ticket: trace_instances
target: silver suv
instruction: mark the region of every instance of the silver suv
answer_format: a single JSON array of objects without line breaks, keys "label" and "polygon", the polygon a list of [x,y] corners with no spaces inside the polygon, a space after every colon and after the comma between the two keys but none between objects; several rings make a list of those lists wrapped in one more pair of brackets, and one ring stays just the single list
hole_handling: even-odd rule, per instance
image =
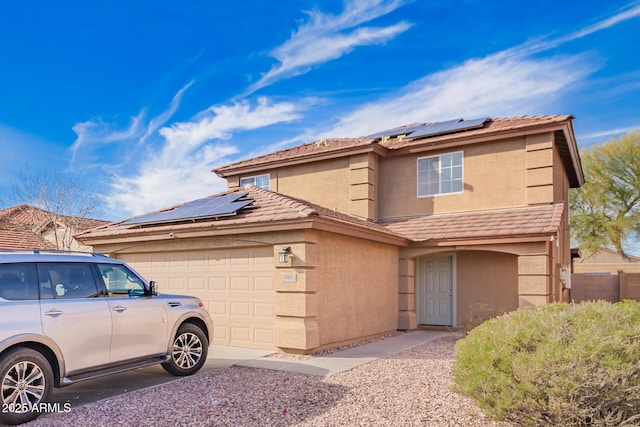
[{"label": "silver suv", "polygon": [[213,324],[201,301],[196,297],[157,294],[154,281],[148,282],[123,262],[100,254],[44,251],[14,251],[0,250],[0,367],[1,401],[0,423],[17,424],[37,418],[53,387],[61,387],[79,381],[159,363],[171,374],[182,376],[197,372],[206,360]]}]

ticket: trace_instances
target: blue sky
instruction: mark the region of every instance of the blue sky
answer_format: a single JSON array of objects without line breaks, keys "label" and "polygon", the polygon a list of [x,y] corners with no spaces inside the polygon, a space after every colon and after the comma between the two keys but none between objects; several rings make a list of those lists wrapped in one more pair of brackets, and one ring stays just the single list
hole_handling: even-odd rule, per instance
[{"label": "blue sky", "polygon": [[0,199],[6,199],[10,182],[21,170],[54,168],[100,184],[106,204],[104,219],[119,219],[223,191],[225,184],[210,169],[237,160],[330,136],[359,136],[407,123],[485,116],[502,117],[531,114],[572,114],[580,147],[600,143],[640,126],[640,2],[596,1],[414,1],[392,0],[298,1],[138,1],[88,2],[59,0],[1,0],[0,5]]}]

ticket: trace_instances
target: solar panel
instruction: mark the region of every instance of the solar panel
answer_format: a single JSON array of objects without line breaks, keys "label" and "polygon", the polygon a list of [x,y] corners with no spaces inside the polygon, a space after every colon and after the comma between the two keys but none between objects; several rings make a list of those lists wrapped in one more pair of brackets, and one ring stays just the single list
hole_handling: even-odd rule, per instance
[{"label": "solar panel", "polygon": [[400,135],[408,134],[424,126],[423,124],[418,124],[420,125],[415,125],[407,126],[381,131],[367,136],[367,138],[373,138],[371,139],[380,138],[384,136],[393,137]]},{"label": "solar panel", "polygon": [[424,136],[433,136],[446,134],[466,130],[481,128],[489,117],[466,120],[462,118],[446,121],[406,126],[393,129],[386,130],[369,135],[368,138],[395,137],[399,135],[407,135],[408,138],[412,138]]},{"label": "solar panel", "polygon": [[475,129],[483,127],[484,123],[490,118],[486,117],[477,119],[465,120],[461,118],[459,119],[442,122],[439,122],[424,126],[409,135],[410,138],[414,138],[424,136],[433,136],[453,133],[459,131]]},{"label": "solar panel", "polygon": [[248,194],[246,193],[234,193],[228,195],[198,199],[169,210],[143,215],[124,222],[120,225],[152,224],[173,222],[185,220],[208,218],[235,214],[239,210],[253,202],[252,199],[237,201]]}]

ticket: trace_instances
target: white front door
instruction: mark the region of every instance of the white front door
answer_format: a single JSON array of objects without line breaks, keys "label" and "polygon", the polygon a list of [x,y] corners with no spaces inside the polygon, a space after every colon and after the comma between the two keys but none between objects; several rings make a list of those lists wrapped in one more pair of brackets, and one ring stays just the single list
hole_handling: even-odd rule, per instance
[{"label": "white front door", "polygon": [[418,324],[431,325],[453,326],[453,291],[452,260],[452,256],[422,257],[418,261],[417,294],[417,308]]}]

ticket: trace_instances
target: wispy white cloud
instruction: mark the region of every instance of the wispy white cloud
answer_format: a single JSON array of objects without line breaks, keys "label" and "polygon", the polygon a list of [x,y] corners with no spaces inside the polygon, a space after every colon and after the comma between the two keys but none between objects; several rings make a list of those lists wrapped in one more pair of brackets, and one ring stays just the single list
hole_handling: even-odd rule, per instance
[{"label": "wispy white cloud", "polygon": [[125,143],[130,144],[134,141],[138,144],[143,144],[148,137],[153,134],[169,120],[179,107],[183,94],[193,83],[193,80],[179,90],[174,96],[168,107],[158,115],[146,121],[146,110],[142,109],[136,116],[130,118],[128,127],[122,130],[115,128],[114,124],[102,118],[96,118],[75,124],[72,129],[76,134],[76,139],[70,149],[72,154],[71,161],[71,166],[73,167],[78,153],[84,148],[88,151],[93,151],[96,147],[87,147],[87,145],[102,146],[107,144],[120,143]]},{"label": "wispy white cloud", "polygon": [[260,98],[254,104],[247,101],[239,102],[229,105],[216,105],[197,115],[197,120],[177,123],[159,129],[160,141],[155,144],[153,152],[146,150],[140,153],[139,166],[134,173],[114,173],[106,199],[112,211],[122,212],[122,216],[142,213],[168,206],[175,203],[215,193],[227,188],[225,182],[211,173],[211,169],[219,165],[230,156],[239,152],[238,146],[224,141],[231,138],[235,133],[269,126],[298,119],[304,108],[303,104],[296,104],[285,102],[272,102],[266,98]]},{"label": "wispy white cloud", "polygon": [[495,117],[548,112],[549,107],[576,85],[585,83],[586,78],[601,66],[586,54],[540,57],[536,55],[572,41],[612,27],[640,15],[640,5],[636,2],[618,11],[613,15],[566,35],[553,39],[540,39],[525,43],[485,57],[470,59],[459,65],[439,72],[429,74],[411,83],[401,90],[358,108],[342,117],[334,127],[316,134],[317,138],[336,136],[362,136],[375,131],[408,123],[464,117],[490,115]]},{"label": "wispy white cloud", "polygon": [[612,27],[620,23],[636,17],[640,16],[640,4],[635,2],[619,10],[613,15],[597,22],[559,39],[561,43],[572,40],[578,39],[599,31]]},{"label": "wispy white cloud", "polygon": [[469,60],[458,66],[426,76],[410,84],[399,92],[363,106],[341,118],[334,128],[319,135],[319,137],[342,136],[363,136],[383,129],[414,122],[446,120],[458,117],[476,117],[486,115],[497,117],[540,112],[571,86],[579,82],[593,70],[584,56],[573,56],[538,59],[516,57],[502,52],[479,59]]},{"label": "wispy white cloud", "polygon": [[600,31],[605,30],[626,21],[640,16],[640,6],[639,2],[634,2],[616,11],[613,15],[581,28],[569,34],[555,38],[540,38],[517,46],[510,50],[515,53],[522,54],[530,54],[547,51],[569,42],[580,39]]},{"label": "wispy white cloud", "polygon": [[179,107],[182,97],[186,90],[192,86],[194,82],[190,81],[175,94],[168,108],[164,112],[150,120],[145,132],[140,139],[139,143],[144,143],[144,141],[161,127],[165,125],[168,120],[172,117]]},{"label": "wispy white cloud", "polygon": [[145,113],[143,109],[135,116],[130,118],[129,125],[126,129],[122,130],[113,129],[113,124],[106,121],[101,118],[91,119],[84,122],[80,122],[75,124],[72,129],[76,134],[76,139],[70,149],[72,153],[71,162],[72,168],[79,152],[84,148],[88,148],[87,145],[103,145],[117,142],[128,141],[141,136]]},{"label": "wispy white cloud", "polygon": [[310,20],[301,25],[284,44],[272,50],[269,54],[278,60],[279,64],[275,65],[256,82],[248,88],[246,94],[252,93],[279,80],[306,73],[313,67],[339,58],[360,46],[383,44],[410,28],[411,24],[403,21],[390,26],[380,27],[359,27],[364,23],[390,13],[407,2],[400,0],[350,0],[345,3],[345,7],[342,13],[338,15],[326,14],[316,10],[306,12]]},{"label": "wispy white cloud", "polygon": [[602,138],[613,138],[634,130],[640,130],[640,122],[638,124],[634,126],[620,127],[611,129],[607,129],[581,135],[580,136],[580,140],[585,141],[597,140],[602,142]]}]

